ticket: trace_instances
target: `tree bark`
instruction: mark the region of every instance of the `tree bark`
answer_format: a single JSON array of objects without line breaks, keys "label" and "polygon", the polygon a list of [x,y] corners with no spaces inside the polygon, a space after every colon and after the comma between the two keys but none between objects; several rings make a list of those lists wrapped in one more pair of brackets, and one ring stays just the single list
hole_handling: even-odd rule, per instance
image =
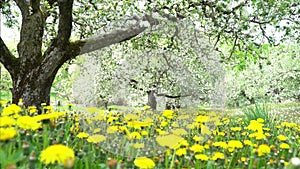
[{"label": "tree bark", "polygon": [[148,104],[151,108],[151,109],[155,111],[157,108],[157,103],[156,98],[154,94],[155,94],[155,90],[149,90],[151,91],[147,91],[148,97]]}]

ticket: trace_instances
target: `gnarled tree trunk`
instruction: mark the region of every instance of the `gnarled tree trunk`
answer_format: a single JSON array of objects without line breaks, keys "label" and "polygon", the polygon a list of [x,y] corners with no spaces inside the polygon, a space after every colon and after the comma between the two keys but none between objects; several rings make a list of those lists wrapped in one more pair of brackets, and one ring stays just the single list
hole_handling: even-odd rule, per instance
[{"label": "gnarled tree trunk", "polygon": [[[66,0],[58,1],[59,16],[58,29],[55,38],[52,39],[50,45],[44,53],[42,52],[43,38],[45,27],[45,22],[48,16],[47,13],[41,11],[40,6],[40,0],[25,1],[23,0],[15,0],[22,14],[22,22],[20,34],[20,40],[17,47],[18,57],[14,56],[7,47],[0,36],[0,61],[8,71],[12,77],[13,85],[12,93],[13,97],[13,103],[17,103],[21,97],[25,106],[29,106],[33,105],[39,107],[43,103],[50,104],[50,92],[53,81],[57,72],[62,65],[69,60],[74,58],[79,55],[97,50],[110,45],[113,44],[128,40],[143,32],[148,27],[137,22],[125,28],[119,29],[90,38],[86,39],[81,39],[70,43],[70,39],[72,28],[72,14],[73,0]],[[139,20],[147,21],[152,25],[157,24],[153,18],[147,15],[146,15]]]}]

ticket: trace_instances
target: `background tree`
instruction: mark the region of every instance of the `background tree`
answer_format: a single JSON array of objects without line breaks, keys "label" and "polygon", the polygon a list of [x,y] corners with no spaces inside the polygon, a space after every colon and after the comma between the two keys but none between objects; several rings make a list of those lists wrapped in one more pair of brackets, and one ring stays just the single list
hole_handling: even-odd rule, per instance
[{"label": "background tree", "polygon": [[[176,22],[183,19],[190,19],[213,40],[216,47],[220,43],[228,42],[233,44],[228,55],[224,55],[223,59],[230,60],[234,50],[247,50],[254,45],[259,47],[260,42],[265,42],[260,37],[272,44],[277,44],[279,38],[284,39],[293,36],[299,41],[299,2],[295,0],[281,2],[277,1],[208,1],[204,0],[198,1],[168,1],[164,2],[156,1],[103,1],[67,0],[33,0],[27,1],[16,0],[12,1],[1,1],[1,12],[7,19],[5,24],[12,27],[16,26],[20,28],[20,40],[17,46],[18,55],[13,55],[0,37],[0,60],[11,76],[13,83],[13,103],[17,103],[19,98],[23,98],[25,105],[34,105],[39,106],[41,102],[50,103],[50,90],[56,73],[65,62],[78,56],[113,44],[122,42],[133,38],[145,31],[149,27],[159,24],[161,19],[167,19]],[[282,36],[277,39],[274,36],[277,31],[282,31]],[[274,34],[269,34],[266,30],[269,26],[274,30]],[[18,23],[18,14],[21,14],[21,23]]]}]

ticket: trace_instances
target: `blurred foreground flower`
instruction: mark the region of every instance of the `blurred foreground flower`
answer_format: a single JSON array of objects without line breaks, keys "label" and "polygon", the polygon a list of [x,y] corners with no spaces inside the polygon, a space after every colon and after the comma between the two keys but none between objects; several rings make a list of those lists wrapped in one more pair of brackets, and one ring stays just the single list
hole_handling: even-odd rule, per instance
[{"label": "blurred foreground flower", "polygon": [[149,158],[145,157],[139,157],[135,159],[134,162],[135,166],[136,166],[142,169],[151,169],[155,167],[155,165],[154,161]]},{"label": "blurred foreground flower", "polygon": [[66,165],[70,168],[71,168],[70,165],[73,165],[71,164],[72,160],[74,165],[74,157],[75,159],[74,151],[70,148],[66,146],[60,144],[56,144],[48,147],[40,153],[40,161],[45,164],[47,165],[50,164],[54,164],[56,163]]},{"label": "blurred foreground flower", "polygon": [[17,135],[17,131],[14,129],[16,128],[10,127],[6,128],[0,128],[0,140],[5,141],[13,138]]},{"label": "blurred foreground flower", "polygon": [[18,126],[23,129],[27,129],[36,130],[40,128],[41,128],[41,123],[38,123],[35,119],[35,118],[28,116],[22,116],[18,118],[17,123]]}]

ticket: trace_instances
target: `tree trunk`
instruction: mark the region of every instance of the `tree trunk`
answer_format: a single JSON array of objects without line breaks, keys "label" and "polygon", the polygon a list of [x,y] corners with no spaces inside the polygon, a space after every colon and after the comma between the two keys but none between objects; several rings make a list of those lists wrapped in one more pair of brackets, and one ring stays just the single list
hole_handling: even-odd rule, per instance
[{"label": "tree trunk", "polygon": [[147,92],[148,96],[148,104],[151,108],[151,109],[155,111],[157,108],[157,103],[155,95],[154,96],[155,91],[153,90],[151,90]]},{"label": "tree trunk", "polygon": [[23,104],[26,106],[35,106],[39,108],[41,107],[41,103],[46,103],[48,106],[50,103],[50,92],[53,81],[55,77],[56,72],[49,76],[50,75],[41,74],[37,73],[36,69],[32,70],[28,70],[27,73],[18,73],[14,75],[12,79],[13,81],[12,96],[13,94],[12,102],[14,103],[18,103],[19,99],[23,99]]}]

